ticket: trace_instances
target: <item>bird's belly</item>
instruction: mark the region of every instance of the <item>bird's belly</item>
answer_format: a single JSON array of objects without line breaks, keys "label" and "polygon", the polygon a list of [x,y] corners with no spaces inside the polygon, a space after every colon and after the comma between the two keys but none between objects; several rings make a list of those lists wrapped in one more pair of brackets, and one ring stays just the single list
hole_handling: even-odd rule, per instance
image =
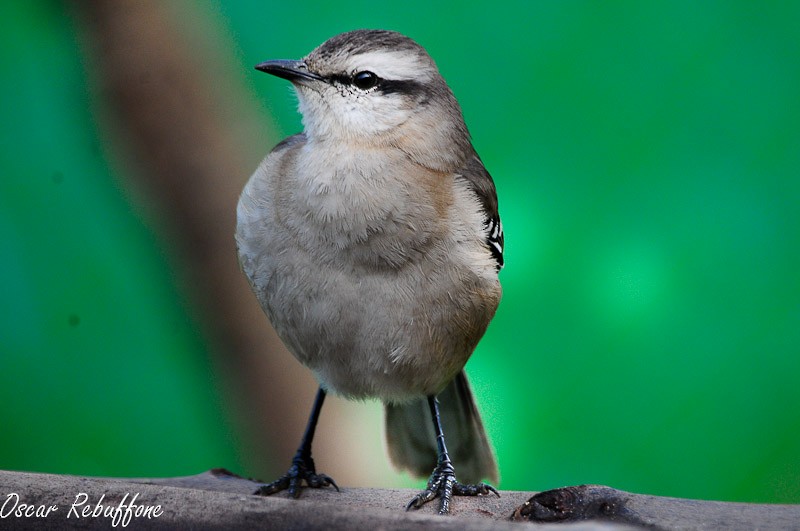
[{"label": "bird's belly", "polygon": [[[330,390],[349,397],[374,397],[396,401],[437,393],[462,369],[493,315],[499,300],[499,283],[488,282],[467,271],[450,270],[422,272],[412,263],[401,269],[373,270],[333,267],[298,249],[286,249],[280,263],[271,265],[262,300],[273,325],[291,352],[315,373],[322,385]],[[466,294],[455,300],[453,293]],[[285,253],[297,253],[291,258]]]}]

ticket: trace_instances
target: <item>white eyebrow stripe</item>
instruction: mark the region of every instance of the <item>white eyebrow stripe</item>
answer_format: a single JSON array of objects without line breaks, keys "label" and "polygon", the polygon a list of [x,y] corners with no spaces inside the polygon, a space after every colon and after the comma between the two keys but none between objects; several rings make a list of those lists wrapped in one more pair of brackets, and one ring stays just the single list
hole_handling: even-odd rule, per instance
[{"label": "white eyebrow stripe", "polygon": [[428,71],[430,67],[420,61],[416,54],[412,54],[388,51],[368,52],[354,56],[351,60],[352,73],[367,70],[374,72],[381,78],[393,80],[413,79],[423,82],[429,79]]}]

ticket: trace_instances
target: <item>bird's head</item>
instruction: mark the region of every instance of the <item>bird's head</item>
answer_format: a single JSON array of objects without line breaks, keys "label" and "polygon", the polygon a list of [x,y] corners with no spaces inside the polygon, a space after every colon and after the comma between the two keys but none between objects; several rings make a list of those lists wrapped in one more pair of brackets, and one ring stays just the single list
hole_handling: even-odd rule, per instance
[{"label": "bird's head", "polygon": [[460,107],[429,54],[413,40],[399,33],[381,30],[357,30],[338,35],[326,41],[301,60],[272,60],[257,65],[256,69],[290,80],[296,89],[306,134],[311,141],[345,142],[356,146],[378,148],[394,147],[404,151],[413,161],[435,170],[456,172],[473,152]]}]

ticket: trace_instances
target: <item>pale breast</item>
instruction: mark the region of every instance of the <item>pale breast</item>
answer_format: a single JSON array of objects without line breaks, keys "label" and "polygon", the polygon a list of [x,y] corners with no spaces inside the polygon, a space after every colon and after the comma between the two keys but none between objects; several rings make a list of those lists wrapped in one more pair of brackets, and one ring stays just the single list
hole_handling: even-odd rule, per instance
[{"label": "pale breast", "polygon": [[399,400],[438,392],[465,364],[492,317],[499,301],[500,289],[491,255],[482,243],[482,221],[471,214],[473,197],[456,187],[454,178],[432,173],[423,179],[424,186],[410,186],[396,166],[388,176],[347,172],[347,164],[325,174],[319,164],[289,176],[286,163],[301,152],[302,145],[270,155],[246,186],[239,204],[237,238],[242,266],[274,327],[295,357],[312,369],[325,387],[345,395]]}]

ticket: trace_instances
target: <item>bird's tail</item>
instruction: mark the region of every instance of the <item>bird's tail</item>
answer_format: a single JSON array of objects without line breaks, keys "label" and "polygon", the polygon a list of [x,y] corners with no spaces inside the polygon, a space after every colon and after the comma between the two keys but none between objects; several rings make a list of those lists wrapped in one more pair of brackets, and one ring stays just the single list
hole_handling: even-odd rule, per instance
[{"label": "bird's tail", "polygon": [[[464,370],[438,395],[441,420],[447,448],[459,481],[463,483],[475,483],[487,478],[496,484],[499,479],[495,458],[489,443]],[[437,446],[429,407],[425,398],[404,404],[385,404],[387,446],[391,461],[398,468],[419,477],[428,477],[437,463]]]}]

